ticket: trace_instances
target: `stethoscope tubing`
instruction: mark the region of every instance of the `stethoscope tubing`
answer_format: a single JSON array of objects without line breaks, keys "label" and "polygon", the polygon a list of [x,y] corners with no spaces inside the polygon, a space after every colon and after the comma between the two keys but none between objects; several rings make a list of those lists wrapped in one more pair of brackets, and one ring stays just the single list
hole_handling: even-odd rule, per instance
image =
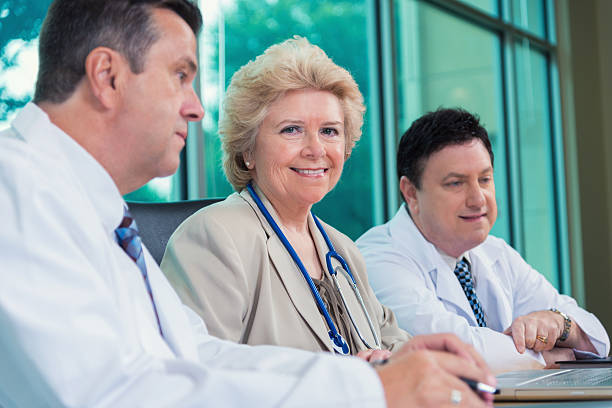
[{"label": "stethoscope tubing", "polygon": [[[328,247],[329,251],[326,255],[326,261],[327,267],[336,288],[353,326],[358,336],[367,348],[372,349],[380,348],[380,341],[377,334],[358,288],[355,280],[346,261],[336,252],[332,243],[318,219],[311,210],[311,212],[314,222],[321,233]],[[313,281],[299,257],[290,243],[257,194],[252,186],[252,182],[249,182],[246,187],[255,203],[283,244],[307,282],[319,308],[330,329],[329,334],[332,341],[336,346],[341,347],[344,354],[348,354],[348,346],[339,333]],[[375,340],[376,346],[371,347],[362,335],[356,323],[346,300],[344,297],[337,279],[337,272],[333,267],[331,261],[332,258],[336,259],[342,267],[337,267],[342,270],[348,279],[351,287],[355,295],[359,302]],[[344,343],[342,346],[338,343]],[[345,346],[347,351],[344,351]]]},{"label": "stethoscope tubing", "polygon": [[306,270],[304,265],[292,246],[289,242],[280,228],[264,205],[260,198],[253,188],[251,181],[246,186],[251,196],[262,213],[279,238],[294,261],[307,282],[319,308],[325,319],[330,329],[330,336],[333,335],[335,339],[339,333],[327,310],[321,297],[312,279]]}]

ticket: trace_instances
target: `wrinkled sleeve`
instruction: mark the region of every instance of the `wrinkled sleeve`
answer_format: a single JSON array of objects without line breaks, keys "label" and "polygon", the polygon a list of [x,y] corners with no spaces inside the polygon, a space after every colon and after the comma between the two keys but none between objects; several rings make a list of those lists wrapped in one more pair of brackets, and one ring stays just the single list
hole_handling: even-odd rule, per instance
[{"label": "wrinkled sleeve", "polygon": [[221,406],[225,407],[264,406],[343,406],[384,407],[383,391],[375,371],[356,359],[344,359],[280,348],[258,349],[221,341],[207,334],[201,320],[193,323],[194,335],[198,337],[201,364],[173,358],[156,358],[145,352],[137,339],[132,336],[125,310],[116,301],[116,282],[92,260],[96,254],[83,252],[84,242],[92,248],[105,243],[88,242],[90,234],[78,221],[94,216],[68,191],[38,189],[41,179],[28,177],[26,172],[8,169],[0,159],[0,208],[5,222],[0,231],[1,264],[0,279],[0,405],[6,408],[30,406],[97,407],[182,407]]},{"label": "wrinkled sleeve", "polygon": [[494,372],[541,368],[546,364],[540,354],[528,350],[523,354],[518,353],[510,336],[488,328],[474,327],[464,318],[446,309],[437,296],[434,289],[428,285],[419,267],[415,262],[401,254],[383,247],[359,245],[366,259],[370,283],[380,301],[394,311],[400,327],[414,335],[451,332],[480,352],[487,363]]},{"label": "wrinkled sleeve", "polygon": [[568,315],[587,335],[600,356],[607,356],[610,350],[610,341],[605,329],[596,316],[580,307],[572,297],[560,294],[545,277],[534,269],[511,247],[506,246],[506,253],[513,272],[513,278],[515,282],[514,300],[515,309],[514,318],[539,310],[547,310],[554,307]]}]

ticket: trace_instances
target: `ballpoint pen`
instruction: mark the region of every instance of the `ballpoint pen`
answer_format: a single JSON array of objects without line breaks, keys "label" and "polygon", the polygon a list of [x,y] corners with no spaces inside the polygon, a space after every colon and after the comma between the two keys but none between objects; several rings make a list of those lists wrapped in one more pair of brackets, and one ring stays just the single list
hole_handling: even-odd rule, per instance
[{"label": "ballpoint pen", "polygon": [[499,392],[500,391],[496,388],[490,385],[470,379],[462,377],[459,378],[466,383],[470,388],[476,392],[482,392],[492,394],[498,394]]}]

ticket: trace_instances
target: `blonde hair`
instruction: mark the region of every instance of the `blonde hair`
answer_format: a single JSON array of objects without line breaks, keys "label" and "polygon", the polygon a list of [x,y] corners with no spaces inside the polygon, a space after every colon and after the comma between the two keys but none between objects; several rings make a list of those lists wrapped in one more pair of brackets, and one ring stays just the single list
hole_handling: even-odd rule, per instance
[{"label": "blonde hair", "polygon": [[256,137],[260,126],[266,116],[268,106],[288,91],[303,89],[312,89],[330,92],[338,98],[344,114],[345,144],[347,158],[360,137],[365,109],[362,95],[355,81],[347,70],[335,64],[320,47],[312,44],[305,38],[294,36],[293,38],[271,46],[262,54],[242,67],[234,74],[226,92],[223,108],[224,114],[219,127],[222,136],[223,166],[227,178],[237,192],[243,189],[252,177],[244,162],[243,154],[254,150]]}]

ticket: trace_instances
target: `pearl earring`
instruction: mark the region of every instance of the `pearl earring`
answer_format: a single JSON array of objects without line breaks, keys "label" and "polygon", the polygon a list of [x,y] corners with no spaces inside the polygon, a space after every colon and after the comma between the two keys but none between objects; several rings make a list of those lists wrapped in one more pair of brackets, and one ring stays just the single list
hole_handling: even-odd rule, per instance
[{"label": "pearl earring", "polygon": [[250,162],[248,161],[246,161],[245,164],[248,169],[250,165]]}]

